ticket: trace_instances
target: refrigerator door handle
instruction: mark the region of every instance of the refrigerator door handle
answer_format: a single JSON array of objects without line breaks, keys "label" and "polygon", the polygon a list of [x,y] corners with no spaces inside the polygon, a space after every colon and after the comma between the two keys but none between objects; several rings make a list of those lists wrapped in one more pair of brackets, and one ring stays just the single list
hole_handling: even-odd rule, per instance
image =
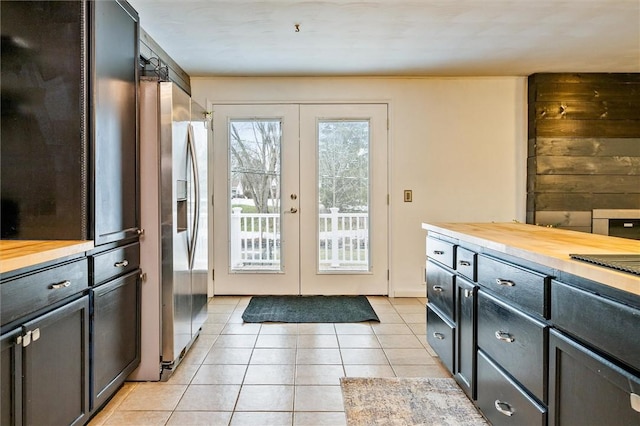
[{"label": "refrigerator door handle", "polygon": [[192,269],[194,263],[195,253],[199,224],[200,202],[199,174],[195,149],[194,140],[193,126],[189,123],[188,128],[187,147],[191,161],[191,169],[193,175],[194,195],[195,198],[194,203],[195,208],[193,220],[192,233],[189,243],[189,268]]}]

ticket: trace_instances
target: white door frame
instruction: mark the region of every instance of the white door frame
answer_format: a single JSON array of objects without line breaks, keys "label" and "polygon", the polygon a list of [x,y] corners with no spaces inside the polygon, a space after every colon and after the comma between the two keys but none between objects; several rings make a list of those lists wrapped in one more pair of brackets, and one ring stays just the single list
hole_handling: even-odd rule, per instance
[{"label": "white door frame", "polygon": [[[381,295],[389,294],[388,268],[389,260],[389,240],[388,171],[389,139],[387,121],[389,107],[386,102],[371,104],[336,103],[332,104],[301,103],[271,104],[210,104],[213,115],[212,169],[214,174],[211,179],[213,203],[212,245],[215,295],[234,294],[252,295],[265,294],[358,294]],[[348,273],[330,272],[318,273],[316,260],[315,235],[309,233],[309,228],[313,233],[317,228],[317,219],[302,217],[317,212],[315,182],[316,165],[302,167],[299,171],[300,188],[296,186],[298,179],[288,183],[282,182],[281,203],[283,211],[293,207],[299,210],[302,220],[313,221],[313,225],[301,227],[293,214],[282,214],[283,227],[288,222],[295,222],[297,230],[292,229],[287,232],[289,238],[304,242],[299,248],[296,243],[286,243],[290,247],[296,246],[298,254],[287,254],[282,272],[244,272],[231,271],[229,264],[229,187],[227,183],[228,169],[228,137],[220,137],[219,128],[228,126],[229,117],[215,111],[221,107],[234,111],[235,117],[250,118],[284,118],[283,145],[293,137],[300,150],[283,148],[283,163],[309,157],[311,151],[315,158],[315,136],[316,120],[306,120],[305,128],[311,126],[314,135],[311,139],[313,146],[307,145],[300,146],[298,132],[291,127],[304,127],[298,122],[300,115],[293,110],[308,110],[324,118],[367,118],[366,114],[355,112],[358,106],[383,108],[383,118],[378,117],[372,123],[372,133],[377,131],[376,139],[383,138],[384,142],[370,146],[375,155],[371,163],[371,183],[378,187],[371,191],[370,211],[379,229],[384,229],[384,241],[373,245],[379,249],[372,252],[372,271]],[[293,202],[289,197],[290,193],[299,195],[298,204],[289,206]],[[283,169],[283,180],[288,177]],[[375,283],[366,283],[373,278]],[[313,242],[306,243],[312,236]],[[313,195],[304,193],[311,190]],[[305,140],[311,136],[305,135]],[[297,265],[290,264],[295,261]]]},{"label": "white door frame", "polygon": [[[388,180],[387,153],[388,138],[387,131],[387,119],[388,109],[386,104],[323,104],[321,105],[301,105],[300,124],[301,140],[300,153],[301,159],[300,176],[301,206],[300,210],[301,220],[300,272],[301,294],[306,295],[318,294],[373,295],[388,295],[388,225],[387,184]],[[338,268],[334,271],[320,271],[318,263],[319,249],[316,238],[319,227],[318,220],[318,187],[317,183],[318,167],[317,145],[318,141],[318,123],[324,120],[352,120],[369,122],[369,244],[370,248],[369,257],[370,269],[365,271],[345,271]]]}]

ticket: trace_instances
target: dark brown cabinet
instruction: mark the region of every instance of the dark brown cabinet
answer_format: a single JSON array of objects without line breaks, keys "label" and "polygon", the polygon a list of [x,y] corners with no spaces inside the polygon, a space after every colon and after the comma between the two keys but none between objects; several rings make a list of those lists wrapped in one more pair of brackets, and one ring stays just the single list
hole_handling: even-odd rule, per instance
[{"label": "dark brown cabinet", "polygon": [[582,425],[640,425],[640,300],[635,293],[612,290],[603,284],[545,266],[471,242],[430,231],[427,240],[427,341],[462,388],[493,425],[537,425],[541,426]]},{"label": "dark brown cabinet", "polygon": [[427,342],[438,354],[445,367],[454,375],[456,366],[456,326],[455,322],[456,294],[456,275],[453,270],[455,259],[455,246],[447,241],[440,240],[435,238],[427,238],[427,248],[428,258],[426,264],[426,278],[428,303],[426,308],[427,314]]},{"label": "dark brown cabinet", "polygon": [[137,101],[139,20],[136,11],[125,1],[90,1],[92,31],[90,116],[92,120],[93,149],[92,162],[92,178],[90,188],[92,192],[93,238],[96,246],[137,236],[140,225],[139,197]]},{"label": "dark brown cabinet", "polygon": [[550,378],[549,425],[612,425],[640,425],[640,378],[610,361],[578,342],[553,329],[550,334]]},{"label": "dark brown cabinet", "polygon": [[87,421],[89,413],[89,299],[87,295],[26,322],[2,336],[1,340],[2,354],[2,425],[70,425],[83,424]]},{"label": "dark brown cabinet", "polygon": [[137,96],[139,23],[137,14],[126,1],[0,1],[2,28],[2,88],[1,203],[2,239],[53,239],[94,240],[96,245],[136,237],[139,229],[139,206]]},{"label": "dark brown cabinet", "polygon": [[0,366],[1,370],[0,391],[0,424],[5,425],[20,425],[22,421],[22,399],[13,396],[22,394],[22,345],[17,343],[22,333],[22,328],[16,328],[5,334],[0,337]]},{"label": "dark brown cabinet", "polygon": [[455,355],[456,355],[454,377],[458,383],[471,399],[475,399],[476,395],[476,378],[475,380],[477,360],[476,354],[477,344],[477,296],[478,286],[458,276],[456,283],[456,327],[457,331]]},{"label": "dark brown cabinet", "polygon": [[489,421],[495,426],[503,425],[520,426],[528,425],[537,426],[545,426],[547,419],[547,409],[533,398],[497,364],[490,359],[483,351],[479,349],[478,353],[477,388],[477,404]]},{"label": "dark brown cabinet", "polygon": [[86,104],[88,84],[85,72],[87,59],[84,50],[87,40],[86,31],[86,3],[81,1],[0,1],[0,12],[2,33],[1,64],[2,96],[0,174],[2,239],[89,239],[87,178],[89,145]]},{"label": "dark brown cabinet", "polygon": [[546,402],[547,346],[548,326],[481,290],[478,294],[478,347],[499,364],[502,369],[518,381],[525,388],[541,402]]},{"label": "dark brown cabinet", "polygon": [[471,280],[475,280],[477,255],[473,252],[462,248],[449,241],[439,239],[435,237],[427,237],[427,249],[426,278],[428,303],[427,308],[427,341],[462,388],[471,399],[475,398],[477,330],[477,286]]},{"label": "dark brown cabinet", "polygon": [[[136,11],[124,0],[0,1],[2,37],[2,132],[1,157],[2,238],[26,240],[94,240],[95,248],[88,259],[61,262],[46,271],[42,283],[29,276],[2,276],[2,401],[1,424],[83,424],[117,389],[140,360],[140,283],[138,238],[140,231],[138,116],[139,20]],[[68,278],[48,282],[62,273]],[[25,346],[25,337],[37,341]],[[63,316],[52,321],[53,312]]]},{"label": "dark brown cabinet", "polygon": [[140,274],[137,270],[128,274],[110,281],[91,290],[93,307],[92,314],[92,337],[91,342],[93,379],[92,384],[92,409],[98,408],[104,404],[125,380],[128,375],[138,364],[140,360]]}]

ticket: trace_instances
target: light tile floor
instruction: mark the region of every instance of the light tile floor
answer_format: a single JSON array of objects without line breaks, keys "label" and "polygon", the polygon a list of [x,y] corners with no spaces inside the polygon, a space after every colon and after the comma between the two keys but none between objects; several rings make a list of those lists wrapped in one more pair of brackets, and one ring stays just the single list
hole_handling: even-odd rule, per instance
[{"label": "light tile floor", "polygon": [[345,425],[345,417],[339,381],[339,377],[450,377],[426,342],[425,298],[391,298],[376,296],[369,299],[381,322],[338,324],[287,324],[281,323],[243,324],[241,316],[251,297],[214,297],[208,303],[208,318],[199,337],[171,378],[166,382],[127,382],[100,413],[89,422],[90,426],[111,425]]}]

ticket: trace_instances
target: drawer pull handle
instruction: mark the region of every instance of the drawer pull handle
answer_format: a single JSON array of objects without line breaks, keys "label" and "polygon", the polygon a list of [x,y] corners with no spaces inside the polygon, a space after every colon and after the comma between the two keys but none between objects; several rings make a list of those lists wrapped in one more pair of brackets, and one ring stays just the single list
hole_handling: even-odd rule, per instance
[{"label": "drawer pull handle", "polygon": [[432,252],[436,255],[444,255],[445,253],[444,251],[440,250],[435,250]]},{"label": "drawer pull handle", "polygon": [[27,331],[24,335],[22,341],[22,346],[25,347],[29,346],[31,343],[31,339],[32,331]]},{"label": "drawer pull handle", "polygon": [[444,290],[442,286],[438,285],[435,285],[432,287],[435,292],[443,292]]},{"label": "drawer pull handle", "polygon": [[498,285],[511,287],[515,286],[515,283],[513,281],[509,280],[502,279],[497,277],[496,282]]},{"label": "drawer pull handle", "polygon": [[115,267],[123,268],[127,266],[128,266],[129,263],[128,260],[125,259],[125,260],[118,262],[115,263],[114,266]]},{"label": "drawer pull handle", "polygon": [[496,410],[502,414],[503,414],[510,417],[514,415],[514,411],[512,408],[508,403],[500,401],[501,400],[496,400],[494,404]]},{"label": "drawer pull handle", "polygon": [[630,401],[632,409],[638,412],[640,412],[640,395],[633,393],[631,393],[630,396]]},{"label": "drawer pull handle", "polygon": [[434,337],[439,340],[444,340],[444,334],[440,333],[433,333],[433,337]]},{"label": "drawer pull handle", "polygon": [[458,263],[462,266],[471,266],[471,262],[462,260]]},{"label": "drawer pull handle", "polygon": [[469,289],[464,289],[464,297],[467,298],[472,297],[473,293],[473,290]]},{"label": "drawer pull handle", "polygon": [[515,338],[509,333],[501,331],[496,331],[495,333],[495,337],[499,340],[509,343],[515,342]]},{"label": "drawer pull handle", "polygon": [[71,285],[71,281],[67,280],[64,281],[56,284],[52,284],[51,287],[51,289],[60,289],[68,287]]}]

